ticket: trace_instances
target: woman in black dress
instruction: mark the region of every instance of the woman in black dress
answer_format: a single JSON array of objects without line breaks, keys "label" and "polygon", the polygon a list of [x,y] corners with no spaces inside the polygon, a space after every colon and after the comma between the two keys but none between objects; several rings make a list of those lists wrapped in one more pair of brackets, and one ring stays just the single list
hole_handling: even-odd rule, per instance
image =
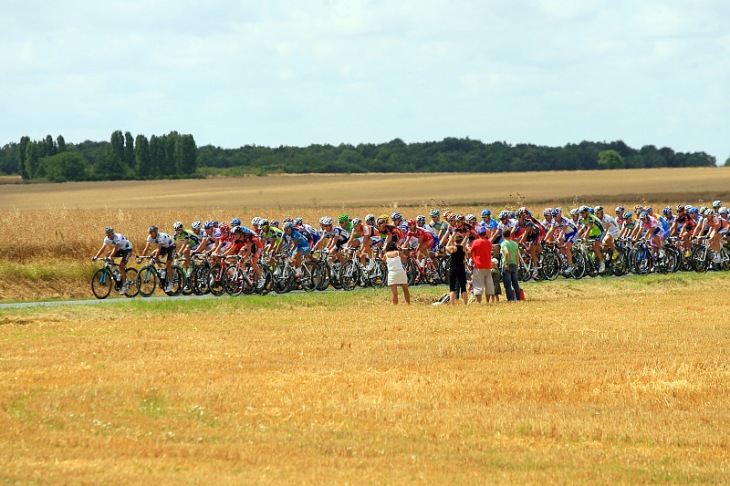
[{"label": "woman in black dress", "polygon": [[468,295],[466,291],[465,251],[463,247],[463,242],[464,238],[461,234],[457,234],[453,240],[446,246],[446,250],[450,253],[449,283],[450,295],[450,303],[455,306],[459,293],[465,305],[468,301]]}]

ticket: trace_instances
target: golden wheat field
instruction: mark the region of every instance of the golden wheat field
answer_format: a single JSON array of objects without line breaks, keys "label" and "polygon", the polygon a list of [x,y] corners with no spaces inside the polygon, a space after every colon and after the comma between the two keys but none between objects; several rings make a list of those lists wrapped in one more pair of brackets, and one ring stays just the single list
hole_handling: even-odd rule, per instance
[{"label": "golden wheat field", "polygon": [[[720,273],[669,275],[527,283],[525,303],[431,307],[445,287],[413,287],[413,305],[391,306],[389,289],[185,300],[116,299],[112,304],[0,309],[0,484],[87,484],[504,484],[727,483],[730,476],[730,334],[727,323],[730,276]],[[89,298],[90,258],[102,243],[104,226],[112,224],[140,248],[150,223],[167,228],[176,220],[301,216],[312,221],[325,214],[401,211],[409,217],[435,207],[467,212],[500,207],[624,203],[677,204],[727,199],[728,173],[723,169],[602,172],[472,176],[294,176],[194,181],[1,186],[0,200],[0,300]]]}]

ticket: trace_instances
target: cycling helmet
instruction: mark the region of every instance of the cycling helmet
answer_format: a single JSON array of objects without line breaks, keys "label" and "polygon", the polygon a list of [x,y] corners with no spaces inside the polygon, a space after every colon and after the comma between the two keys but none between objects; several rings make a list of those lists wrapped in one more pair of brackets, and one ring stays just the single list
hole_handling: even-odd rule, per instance
[{"label": "cycling helmet", "polygon": [[238,218],[233,218],[230,222],[230,226],[232,227],[241,225],[241,220]]},{"label": "cycling helmet", "polygon": [[204,229],[209,229],[213,227],[213,222],[210,220],[206,220],[204,224],[203,225]]},{"label": "cycling helmet", "polygon": [[624,219],[628,219],[632,217],[633,215],[631,211],[627,211],[623,213],[622,218]]},{"label": "cycling helmet", "polygon": [[604,211],[604,210],[603,206],[597,205],[599,206],[595,206],[594,211],[595,213],[600,212]]},{"label": "cycling helmet", "polygon": [[353,226],[355,226],[361,224],[362,224],[362,220],[359,218],[354,218],[352,221]]},{"label": "cycling helmet", "polygon": [[444,211],[443,216],[446,220],[447,219],[452,215],[452,212],[449,210],[445,210],[447,211]]},{"label": "cycling helmet", "polygon": [[279,222],[278,220],[274,220],[274,221],[270,223],[270,227],[271,226],[278,228],[280,223]]},{"label": "cycling helmet", "polygon": [[283,223],[292,223],[295,221],[290,217],[286,217],[288,218],[284,218]]},{"label": "cycling helmet", "polygon": [[417,224],[416,220],[415,219],[411,219],[407,221],[407,225],[410,227],[412,226],[416,226]]},{"label": "cycling helmet", "polygon": [[622,206],[618,206],[615,208],[615,212],[618,213],[623,214],[625,212],[625,208]]},{"label": "cycling helmet", "polygon": [[577,216],[581,212],[581,208],[574,208],[570,210],[570,215],[573,216]]},{"label": "cycling helmet", "polygon": [[710,208],[706,208],[703,214],[706,216],[710,216],[714,214],[714,211]]},{"label": "cycling helmet", "polygon": [[426,217],[423,215],[419,215],[416,218],[416,220],[417,224],[421,224],[419,225],[425,224],[426,220]]},{"label": "cycling helmet", "polygon": [[517,211],[517,216],[520,216],[526,213],[527,209],[528,208],[522,207],[520,207]]},{"label": "cycling helmet", "polygon": [[344,222],[348,222],[349,220],[350,219],[348,214],[345,213],[338,216],[338,222],[342,223]]},{"label": "cycling helmet", "polygon": [[397,212],[395,212],[391,214],[391,219],[394,220],[398,219],[399,220],[403,219],[401,213]]},{"label": "cycling helmet", "polygon": [[365,216],[365,223],[369,225],[374,225],[375,223],[375,215],[373,214],[369,214]]},{"label": "cycling helmet", "polygon": [[722,204],[721,200],[715,200],[714,202],[713,200],[712,206],[714,209],[718,209]]},{"label": "cycling helmet", "polygon": [[390,217],[386,214],[382,214],[379,216],[379,220],[381,218],[385,220],[386,224],[388,222],[389,218]]},{"label": "cycling helmet", "polygon": [[476,229],[477,234],[481,236],[485,236],[487,232],[487,229],[483,226],[478,226]]},{"label": "cycling helmet", "polygon": [[689,213],[692,214],[697,214],[698,212],[698,208],[691,206],[688,210]]},{"label": "cycling helmet", "polygon": [[244,232],[242,227],[237,225],[235,226],[233,226],[231,230],[234,234],[241,234]]},{"label": "cycling helmet", "polygon": [[639,219],[644,220],[648,218],[648,212],[646,211],[640,212]]},{"label": "cycling helmet", "polygon": [[704,214],[707,208],[706,206],[703,206],[699,208],[699,212],[700,214]]},{"label": "cycling helmet", "polygon": [[456,217],[456,221],[462,222],[465,221],[465,216],[460,214],[457,214]]},{"label": "cycling helmet", "polygon": [[588,211],[590,214],[594,214],[595,211],[593,207],[588,207]]},{"label": "cycling helmet", "polygon": [[686,205],[683,203],[681,203],[676,206],[677,211],[682,211],[686,209]]},{"label": "cycling helmet", "polygon": [[561,209],[559,208],[554,208],[551,212],[551,216],[554,217],[558,217],[561,213]]},{"label": "cycling helmet", "polygon": [[199,221],[195,221],[191,224],[191,228],[196,231],[200,230],[202,226],[201,222]]},{"label": "cycling helmet", "polygon": [[491,210],[487,209],[485,209],[481,211],[481,217],[491,216]]},{"label": "cycling helmet", "polygon": [[257,227],[261,225],[261,218],[257,216],[251,220],[251,224],[253,227]]},{"label": "cycling helmet", "polygon": [[444,217],[448,219],[449,222],[452,222],[456,220],[457,215],[452,213],[453,214],[449,214],[447,218],[446,216]]},{"label": "cycling helmet", "polygon": [[173,224],[173,227],[174,231],[181,231],[183,228],[183,223],[179,221]]},{"label": "cycling helmet", "polygon": [[500,212],[498,216],[500,220],[511,217],[509,211],[504,210]]},{"label": "cycling helmet", "polygon": [[669,205],[662,210],[663,215],[668,215],[672,213],[672,209]]},{"label": "cycling helmet", "polygon": [[219,221],[217,220],[213,220],[212,223],[213,227],[218,227],[219,225]]},{"label": "cycling helmet", "polygon": [[302,226],[303,224],[303,218],[299,217],[295,218],[294,218],[293,222],[295,226]]},{"label": "cycling helmet", "polygon": [[284,223],[283,230],[293,230],[294,226],[293,222],[291,221],[289,221]]},{"label": "cycling helmet", "polygon": [[269,224],[269,220],[265,218],[262,218],[260,221],[260,226],[268,226]]},{"label": "cycling helmet", "polygon": [[387,219],[381,217],[377,219],[376,224],[378,226],[382,225],[387,224]]},{"label": "cycling helmet", "polygon": [[475,224],[477,221],[477,217],[473,214],[470,213],[465,216],[465,220],[469,223],[471,224]]},{"label": "cycling helmet", "polygon": [[546,216],[552,216],[552,213],[553,209],[548,207],[543,210],[543,215]]},{"label": "cycling helmet", "polygon": [[219,228],[221,232],[229,231],[230,227],[227,223],[223,222],[225,223],[220,224]]},{"label": "cycling helmet", "polygon": [[332,225],[333,223],[333,219],[327,216],[323,216],[319,221],[322,226]]},{"label": "cycling helmet", "polygon": [[158,227],[154,225],[150,226],[149,225],[148,232],[158,232]]},{"label": "cycling helmet", "polygon": [[105,234],[108,236],[112,236],[114,233],[114,228],[111,226],[107,226],[105,229]]},{"label": "cycling helmet", "polygon": [[728,208],[723,206],[724,207],[720,207],[718,211],[719,214],[722,215],[728,214]]},{"label": "cycling helmet", "polygon": [[436,209],[432,210],[431,209],[430,215],[432,218],[436,218],[436,217],[440,216],[440,211]]}]

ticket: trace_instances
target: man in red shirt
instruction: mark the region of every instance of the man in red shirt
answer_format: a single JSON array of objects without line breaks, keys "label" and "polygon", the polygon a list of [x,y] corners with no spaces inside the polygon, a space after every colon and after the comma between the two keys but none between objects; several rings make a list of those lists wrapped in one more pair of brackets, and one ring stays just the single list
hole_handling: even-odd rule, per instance
[{"label": "man in red shirt", "polygon": [[[477,238],[472,244],[468,255],[473,259],[473,279],[472,277],[473,292],[478,302],[482,303],[482,295],[490,296],[494,294],[494,286],[491,274],[492,258],[492,251],[493,245],[491,241],[487,236],[487,231],[485,227],[480,226],[476,228]],[[489,303],[490,298],[484,298],[485,303]]]}]

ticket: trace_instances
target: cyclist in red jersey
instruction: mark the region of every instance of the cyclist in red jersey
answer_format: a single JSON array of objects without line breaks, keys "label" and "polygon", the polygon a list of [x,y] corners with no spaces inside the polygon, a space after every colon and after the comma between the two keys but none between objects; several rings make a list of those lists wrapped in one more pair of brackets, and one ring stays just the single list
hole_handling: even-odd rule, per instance
[{"label": "cyclist in red jersey", "polygon": [[434,239],[433,234],[423,229],[418,227],[415,219],[412,219],[407,222],[408,228],[405,238],[407,242],[411,238],[417,239],[417,254],[425,258],[430,258],[429,252],[434,243]]},{"label": "cyclist in red jersey", "polygon": [[389,241],[393,241],[399,246],[403,244],[405,238],[403,233],[400,228],[393,225],[387,224],[387,220],[381,217],[377,219],[376,226],[379,232],[381,237],[385,239],[386,246]]}]

